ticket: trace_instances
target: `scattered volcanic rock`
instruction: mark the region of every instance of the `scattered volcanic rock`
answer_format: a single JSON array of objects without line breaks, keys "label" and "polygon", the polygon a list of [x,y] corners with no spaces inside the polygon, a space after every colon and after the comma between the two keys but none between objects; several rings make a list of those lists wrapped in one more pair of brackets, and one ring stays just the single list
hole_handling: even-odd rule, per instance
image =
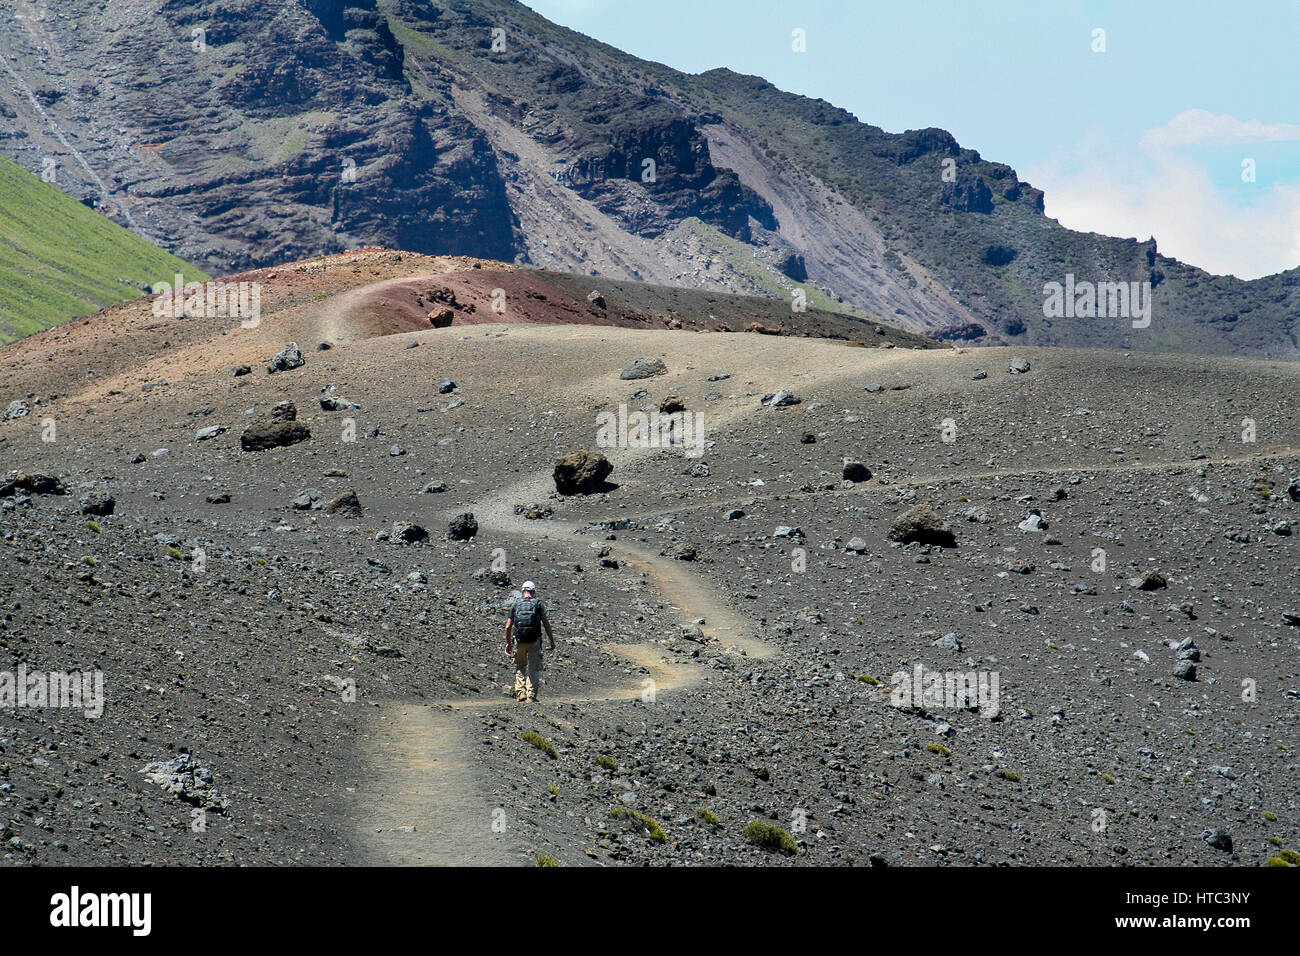
[{"label": "scattered volcanic rock", "polygon": [[458,515],[452,519],[448,527],[448,539],[458,541],[465,541],[473,538],[478,534],[479,526],[473,514],[468,512]]},{"label": "scattered volcanic rock", "polygon": [[9,420],[24,417],[30,414],[30,407],[27,402],[20,400],[14,400],[9,403],[3,415],[4,420]]},{"label": "scattered volcanic rock", "polygon": [[204,809],[225,814],[230,805],[230,800],[214,789],[212,771],[198,764],[189,753],[183,753],[172,759],[148,763],[140,771],[148,782],[155,784],[172,793],[185,802]]},{"label": "scattered volcanic rock", "polygon": [[256,424],[245,430],[241,436],[241,448],[245,451],[259,451],[292,445],[310,439],[311,432],[305,425],[291,421],[285,422]]},{"label": "scattered volcanic rock", "polygon": [[294,403],[286,400],[276,403],[270,411],[270,422],[291,422],[296,420],[297,416],[297,411]]},{"label": "scattered volcanic rock", "polygon": [[195,441],[207,441],[215,438],[227,431],[227,427],[220,425],[212,425],[198,429],[195,434]]},{"label": "scattered volcanic rock", "polygon": [[1145,591],[1151,591],[1163,589],[1167,587],[1167,581],[1160,573],[1153,571],[1148,571],[1140,578],[1129,579],[1129,584],[1137,589]]},{"label": "scattered volcanic rock", "polygon": [[395,521],[389,536],[391,541],[409,544],[428,542],[429,537],[427,530],[415,523],[404,521]]},{"label": "scattered volcanic rock", "polygon": [[630,362],[621,372],[620,378],[624,380],[633,380],[642,379],[665,373],[667,368],[664,362],[658,358],[638,357]]},{"label": "scattered volcanic rock", "polygon": [[292,342],[287,345],[270,360],[267,367],[268,373],[291,370],[303,366],[305,362],[301,351],[297,343]]},{"label": "scattered volcanic rock", "polygon": [[359,517],[362,513],[362,508],[359,499],[355,490],[348,490],[324,503],[321,507],[322,511],[328,514],[345,517]]},{"label": "scattered volcanic rock", "polygon": [[800,404],[802,400],[787,390],[782,389],[770,394],[763,396],[761,402],[772,407],[785,407]]},{"label": "scattered volcanic rock", "polygon": [[1232,852],[1233,848],[1233,843],[1231,835],[1226,829],[1218,828],[1205,834],[1204,838],[1206,843],[1213,848],[1226,852]]},{"label": "scattered volcanic rock", "polygon": [[1008,370],[1012,374],[1022,374],[1027,373],[1030,369],[1030,363],[1025,359],[1021,357],[1014,357],[1011,361]]},{"label": "scattered volcanic rock", "polygon": [[898,517],[892,524],[888,533],[889,540],[902,543],[914,542],[947,547],[955,546],[956,542],[952,531],[929,504],[920,504]]},{"label": "scattered volcanic rock", "polygon": [[92,492],[83,496],[80,501],[80,508],[82,515],[107,516],[114,514],[116,502],[112,495],[102,492]]},{"label": "scattered volcanic rock", "polygon": [[869,480],[872,476],[871,470],[864,464],[858,461],[850,459],[845,459],[843,465],[842,472],[844,479],[854,482],[863,482]]},{"label": "scattered volcanic rock", "polygon": [[574,450],[558,459],[554,468],[553,477],[557,492],[563,495],[590,494],[607,490],[606,480],[613,470],[613,466],[603,455],[582,450]]},{"label": "scattered volcanic rock", "polygon": [[680,396],[674,395],[669,395],[662,400],[659,407],[659,411],[664,414],[671,414],[685,411],[685,405],[683,400]]},{"label": "scattered volcanic rock", "polygon": [[35,473],[30,474],[20,471],[12,471],[0,480],[0,497],[10,497],[21,491],[44,495],[64,495],[68,493],[63,481],[58,477]]}]

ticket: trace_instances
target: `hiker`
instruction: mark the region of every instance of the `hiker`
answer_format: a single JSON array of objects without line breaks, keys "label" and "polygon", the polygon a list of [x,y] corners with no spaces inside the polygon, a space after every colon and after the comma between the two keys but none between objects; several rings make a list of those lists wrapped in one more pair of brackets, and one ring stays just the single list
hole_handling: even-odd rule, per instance
[{"label": "hiker", "polygon": [[521,587],[522,596],[512,606],[506,626],[506,654],[514,656],[515,668],[515,694],[518,701],[537,701],[540,684],[541,658],[540,638],[543,627],[549,639],[549,649],[554,650],[556,646],[550,622],[543,604],[535,597],[536,584],[527,580]]}]

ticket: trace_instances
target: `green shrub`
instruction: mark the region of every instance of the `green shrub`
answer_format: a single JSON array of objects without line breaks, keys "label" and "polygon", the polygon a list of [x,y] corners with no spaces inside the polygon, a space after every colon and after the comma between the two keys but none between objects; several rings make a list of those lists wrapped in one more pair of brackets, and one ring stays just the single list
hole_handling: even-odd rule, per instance
[{"label": "green shrub", "polygon": [[697,810],[697,816],[705,823],[715,827],[722,827],[721,821],[713,811],[707,807],[702,807]]},{"label": "green shrub", "polygon": [[932,753],[938,754],[945,757],[951,756],[951,752],[949,748],[937,743],[931,743],[926,746],[926,750]]},{"label": "green shrub", "polygon": [[95,520],[88,520],[86,523],[86,527],[93,532],[98,534],[102,532],[101,526]]},{"label": "green shrub", "polygon": [[640,827],[651,840],[661,843],[667,843],[667,838],[665,832],[657,821],[647,815],[623,806],[618,806],[611,809],[610,817],[614,819],[631,820]]},{"label": "green shrub", "polygon": [[556,859],[546,854],[539,854],[536,859],[536,866],[541,867],[559,867],[560,865]]},{"label": "green shrub", "polygon": [[619,764],[613,758],[603,754],[595,757],[595,763],[611,772],[617,772]]},{"label": "green shrub", "polygon": [[1021,779],[1019,775],[1012,771],[1002,770],[998,772],[998,776],[1010,782],[1020,782]]},{"label": "green shrub", "polygon": [[1274,867],[1289,867],[1293,865],[1279,856],[1269,857],[1266,863],[1267,866]]},{"label": "green shrub", "polygon": [[1282,849],[1278,855],[1279,856],[1294,866],[1300,866],[1300,852],[1290,849]]},{"label": "green shrub", "polygon": [[521,739],[530,744],[548,755],[552,759],[558,759],[558,753],[553,743],[548,739],[533,731],[527,731],[519,735]]},{"label": "green shrub", "polygon": [[873,686],[879,686],[879,681],[871,675],[864,674],[858,676],[857,680]]},{"label": "green shrub", "polygon": [[1269,822],[1276,822],[1278,819],[1277,815],[1266,810],[1263,814],[1264,819]]},{"label": "green shrub", "polygon": [[775,850],[787,855],[796,855],[798,848],[793,837],[785,830],[774,824],[759,820],[752,820],[746,825],[743,835],[751,843],[766,849]]}]

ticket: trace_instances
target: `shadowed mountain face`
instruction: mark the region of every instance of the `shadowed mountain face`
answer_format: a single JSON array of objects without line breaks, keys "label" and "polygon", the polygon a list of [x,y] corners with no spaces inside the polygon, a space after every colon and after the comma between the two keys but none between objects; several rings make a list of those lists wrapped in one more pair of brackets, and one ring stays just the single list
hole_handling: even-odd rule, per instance
[{"label": "shadowed mountain face", "polygon": [[1,26],[0,152],[37,173],[54,160],[57,186],[215,275],[376,243],[431,254],[472,255],[606,277],[787,298],[801,291],[812,305],[869,315],[949,340],[1300,357],[1300,269],[1248,282],[1209,274],[1158,254],[1155,243],[1072,232],[1043,215],[1043,193],[936,128],[889,134],[826,102],[785,94],[761,79],[717,69],[694,77],[641,60],[550,23],[510,0],[296,0],[273,4],[252,0],[126,0],[109,5],[73,0],[55,5],[25,1]]}]

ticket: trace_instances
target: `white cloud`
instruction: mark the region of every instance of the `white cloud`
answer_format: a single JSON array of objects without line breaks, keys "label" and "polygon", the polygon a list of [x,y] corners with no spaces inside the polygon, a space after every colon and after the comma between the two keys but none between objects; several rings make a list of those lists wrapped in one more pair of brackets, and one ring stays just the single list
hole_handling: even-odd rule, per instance
[{"label": "white cloud", "polygon": [[1177,115],[1164,125],[1147,131],[1141,139],[1142,146],[1171,147],[1194,145],[1203,146],[1229,146],[1251,143],[1300,141],[1300,125],[1280,123],[1266,124],[1257,119],[1241,120],[1228,114],[1214,114],[1202,109],[1189,109]]},{"label": "white cloud", "polygon": [[[1045,163],[1025,170],[1025,178],[1045,191],[1045,212],[1069,228],[1123,237],[1156,237],[1160,252],[1216,274],[1232,274],[1247,280],[1300,266],[1300,183],[1270,183],[1261,169],[1260,182],[1230,190],[1217,188],[1205,166],[1169,147],[1181,129],[1184,143],[1223,144],[1226,135],[1300,139],[1300,127],[1239,122],[1229,117],[1214,117],[1204,111],[1187,111],[1164,126],[1145,133],[1136,152],[1086,136],[1066,162]],[[1191,113],[1199,113],[1215,122],[1180,121]],[[1253,141],[1239,138],[1232,143]]]}]

